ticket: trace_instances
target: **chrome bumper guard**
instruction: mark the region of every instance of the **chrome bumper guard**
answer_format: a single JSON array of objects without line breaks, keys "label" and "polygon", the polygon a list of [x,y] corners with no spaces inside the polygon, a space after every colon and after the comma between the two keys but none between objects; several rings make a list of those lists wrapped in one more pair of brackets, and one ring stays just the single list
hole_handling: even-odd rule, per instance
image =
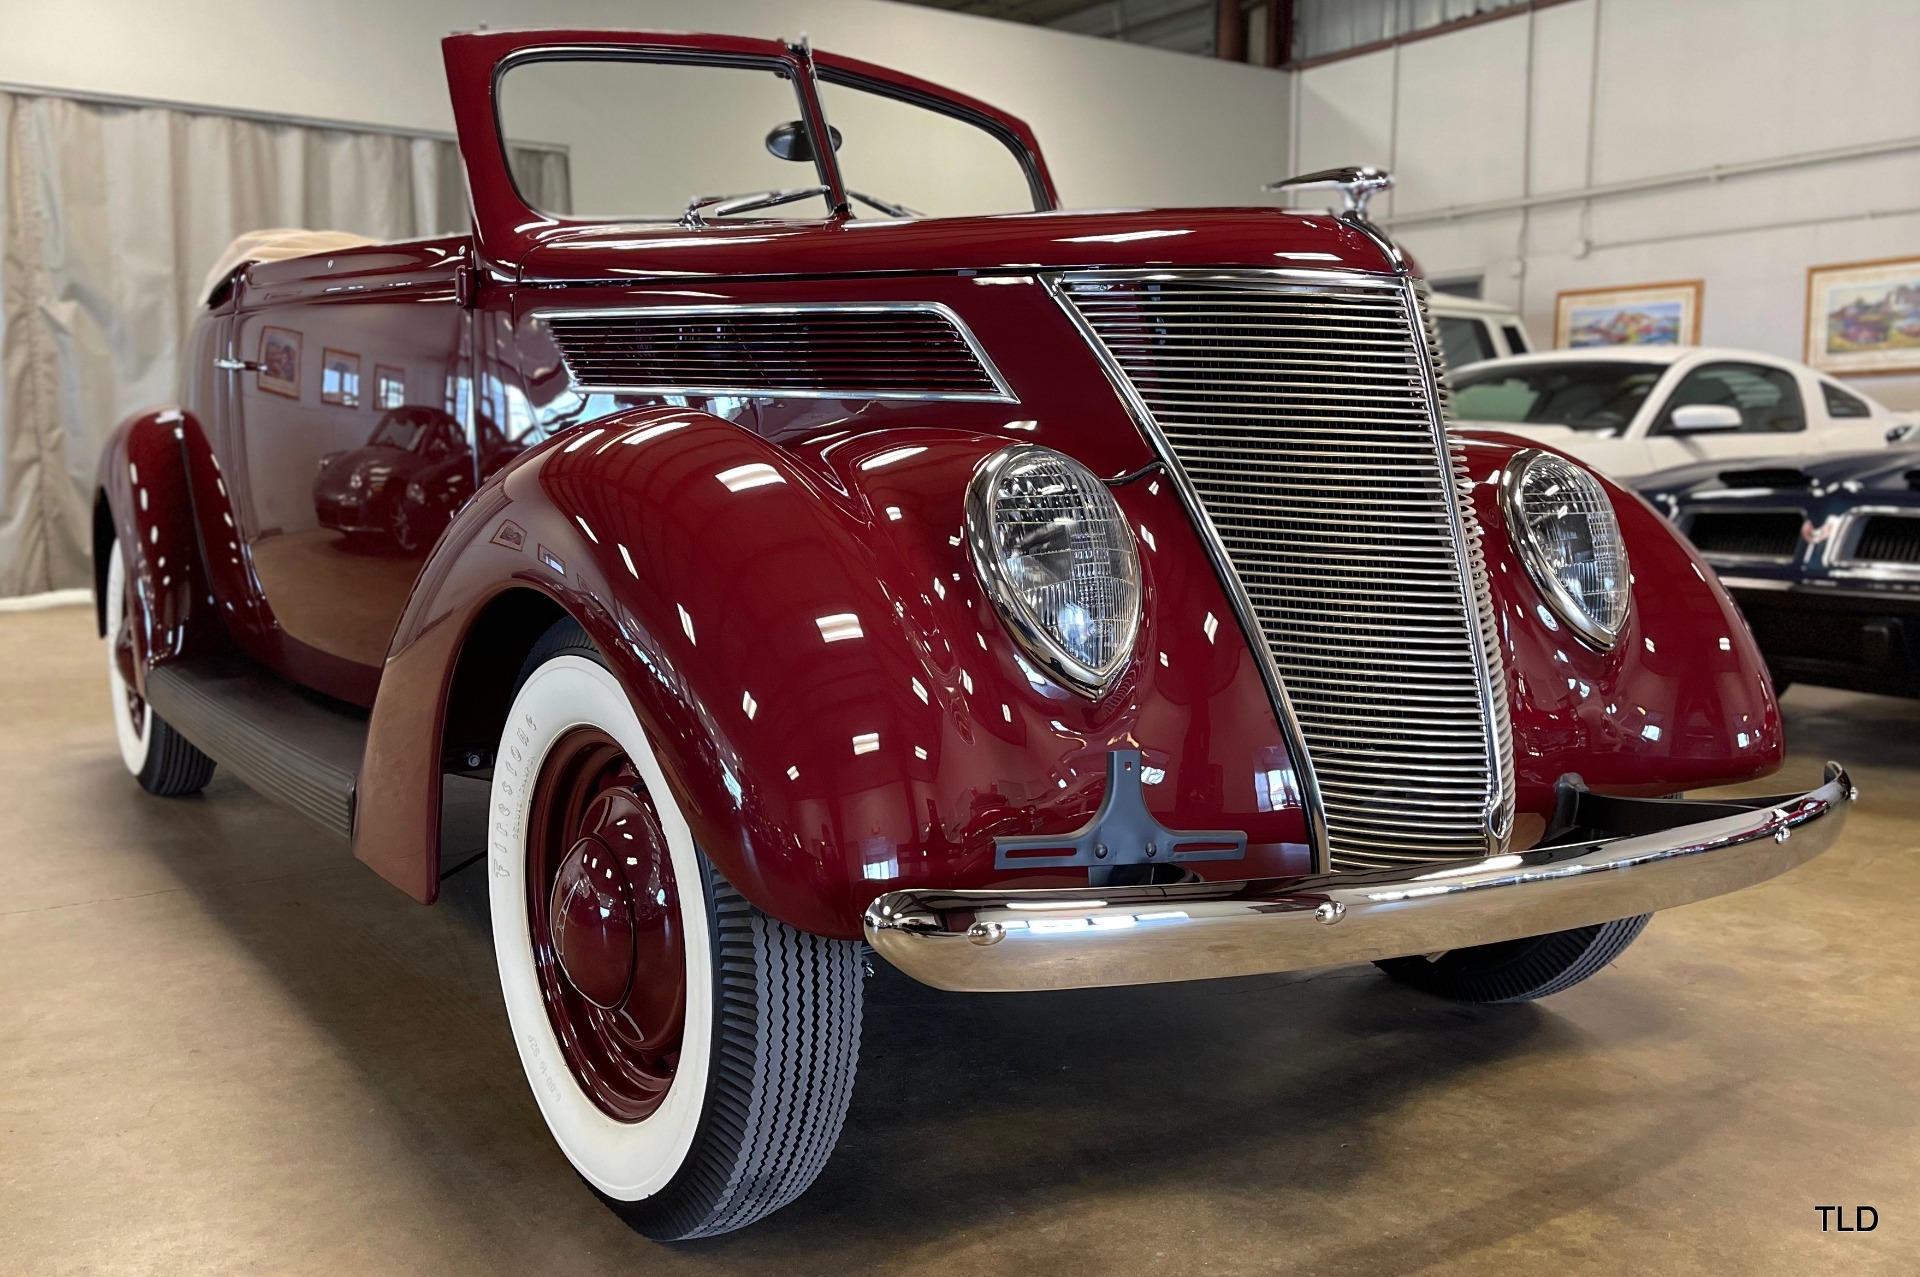
[{"label": "chrome bumper guard", "polygon": [[1049,890],[907,890],[879,896],[865,914],[865,935],[878,953],[909,976],[938,989],[976,992],[1084,988],[1281,972],[1449,950],[1598,924],[1725,894],[1770,879],[1819,855],[1836,839],[1856,790],[1839,764],[1828,763],[1822,786],[1800,796],[1708,801],[1611,799],[1587,795],[1578,809],[1561,794],[1573,833],[1551,846],[1459,864],[1257,880]]}]

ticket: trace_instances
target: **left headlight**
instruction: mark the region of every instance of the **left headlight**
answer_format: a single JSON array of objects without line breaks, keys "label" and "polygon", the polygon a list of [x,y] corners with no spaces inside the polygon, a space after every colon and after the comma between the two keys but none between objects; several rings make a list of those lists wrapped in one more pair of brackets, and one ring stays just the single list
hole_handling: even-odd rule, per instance
[{"label": "left headlight", "polygon": [[1557,455],[1528,449],[1514,456],[1502,479],[1502,495],[1511,536],[1530,574],[1560,617],[1578,634],[1601,649],[1611,648],[1624,625],[1630,604],[1629,571],[1626,549],[1611,502],[1599,480],[1587,470]]},{"label": "left headlight", "polygon": [[1061,453],[1034,445],[1014,445],[991,456],[976,473],[968,488],[966,508],[969,541],[978,574],[1013,634],[1030,656],[1062,682],[1085,695],[1099,695],[1129,659],[1139,625],[1141,594],[1139,554],[1126,520],[1105,484],[1084,466]]}]

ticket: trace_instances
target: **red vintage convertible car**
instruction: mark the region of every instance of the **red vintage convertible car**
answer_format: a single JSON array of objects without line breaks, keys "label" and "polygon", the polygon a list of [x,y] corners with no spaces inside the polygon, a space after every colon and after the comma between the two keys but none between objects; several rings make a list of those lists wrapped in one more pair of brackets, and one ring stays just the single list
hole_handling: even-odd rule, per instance
[{"label": "red vintage convertible car", "polygon": [[[1052,990],[1368,963],[1435,995],[1486,1002],[1544,996],[1593,974],[1636,936],[1651,912],[1763,881],[1819,853],[1838,832],[1852,788],[1836,766],[1812,792],[1754,801],[1681,801],[1676,792],[1765,775],[1783,756],[1778,708],[1741,616],[1693,552],[1641,501],[1553,452],[1447,433],[1447,393],[1413,268],[1364,218],[1365,172],[1334,174],[1351,207],[1326,217],[1259,208],[1064,212],[1030,130],[986,104],[859,61],[755,39],[561,31],[456,35],[444,52],[472,200],[472,234],[248,264],[215,289],[193,338],[182,402],[128,420],[104,457],[96,514],[100,613],[126,766],[156,795],[196,792],[219,765],[338,833],[372,869],[424,903],[438,894],[443,793],[462,775],[491,783],[485,862],[504,1001],[529,1082],[553,1134],[590,1185],[649,1236],[684,1239],[742,1227],[801,1194],[834,1147],[855,1075],[866,950],[944,990]],[[385,367],[398,395],[464,422],[475,489],[433,544],[354,554],[314,504],[319,460],[368,439],[375,409],[321,393],[326,368]]]}]

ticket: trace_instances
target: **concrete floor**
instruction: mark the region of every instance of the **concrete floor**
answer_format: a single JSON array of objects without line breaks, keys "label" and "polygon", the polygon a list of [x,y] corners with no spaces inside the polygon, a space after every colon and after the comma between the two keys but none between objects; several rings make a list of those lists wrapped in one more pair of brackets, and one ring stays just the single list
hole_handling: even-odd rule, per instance
[{"label": "concrete floor", "polygon": [[[1849,761],[1864,793],[1844,844],[1813,865],[1752,891],[1662,915],[1612,970],[1546,1003],[1476,1010],[1405,992],[1368,968],[1133,990],[993,997],[940,995],[883,968],[870,987],[860,1086],[838,1154],[810,1194],[753,1230],[672,1248],[632,1235],[580,1185],[547,1137],[505,1032],[476,875],[431,910],[403,898],[316,831],[223,776],[198,800],[153,800],[121,772],[89,612],[67,608],[0,619],[0,1273],[911,1273],[1476,1274],[1567,1272],[1775,1275],[1920,1272],[1920,855],[1920,704],[1802,689],[1785,698],[1793,759],[1770,788],[1810,786],[1827,755]],[[1875,1206],[1877,1232],[1822,1234],[1817,1205]]]}]

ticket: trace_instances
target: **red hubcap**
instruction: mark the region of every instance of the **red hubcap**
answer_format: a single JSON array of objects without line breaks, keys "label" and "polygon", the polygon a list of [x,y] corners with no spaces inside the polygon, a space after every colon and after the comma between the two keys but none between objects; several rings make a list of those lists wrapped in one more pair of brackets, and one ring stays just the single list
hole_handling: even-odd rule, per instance
[{"label": "red hubcap", "polygon": [[601,1109],[621,1121],[640,1121],[657,1109],[673,1079],[680,1051],[686,996],[685,958],[675,879],[659,819],[633,765],[615,741],[595,728],[577,728],[556,741],[542,769],[533,799],[529,849],[528,910],[535,962],[549,1018],[572,1073]]}]

